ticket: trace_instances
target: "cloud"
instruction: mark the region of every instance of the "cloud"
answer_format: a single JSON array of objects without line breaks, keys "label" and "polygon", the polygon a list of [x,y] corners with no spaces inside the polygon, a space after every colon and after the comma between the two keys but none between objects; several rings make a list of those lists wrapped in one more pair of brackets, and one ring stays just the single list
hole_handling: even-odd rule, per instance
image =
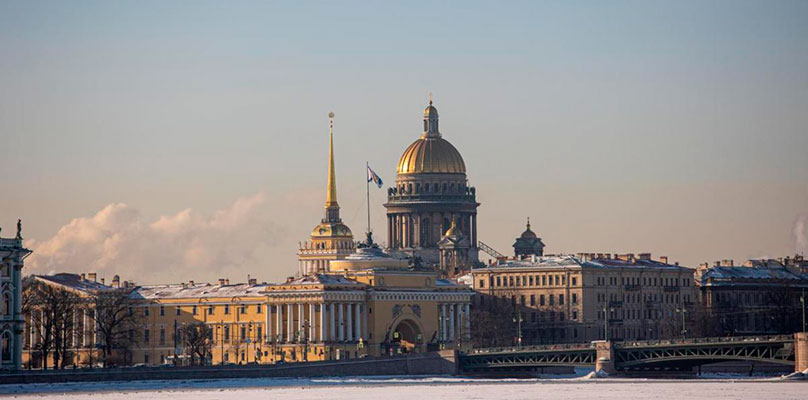
[{"label": "cloud", "polygon": [[802,214],[797,217],[795,222],[793,230],[793,234],[795,242],[795,250],[797,254],[801,254],[808,253],[808,214]]},{"label": "cloud", "polygon": [[30,240],[25,244],[35,252],[26,262],[26,273],[83,272],[96,272],[110,280],[116,273],[124,280],[133,280],[139,283],[176,282],[193,279],[210,281],[220,277],[237,274],[243,280],[249,272],[265,271],[272,249],[284,235],[284,230],[271,220],[271,208],[265,196],[260,193],[252,196],[239,198],[228,207],[208,215],[201,215],[190,208],[149,221],[137,209],[122,203],[109,204],[90,218],[76,218],[60,228],[54,236],[44,241]]}]

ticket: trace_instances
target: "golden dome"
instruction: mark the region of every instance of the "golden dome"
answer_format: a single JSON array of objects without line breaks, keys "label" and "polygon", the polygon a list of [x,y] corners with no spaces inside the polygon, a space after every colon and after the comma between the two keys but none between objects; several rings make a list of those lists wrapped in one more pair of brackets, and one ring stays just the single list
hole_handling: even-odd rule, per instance
[{"label": "golden dome", "polygon": [[352,238],[352,233],[349,227],[341,222],[323,222],[314,228],[311,234],[311,238],[324,238],[341,237]]},{"label": "golden dome", "polygon": [[464,162],[462,157],[456,148],[450,143],[444,139],[439,137],[421,137],[410,145],[404,152],[400,159],[397,168],[397,174],[404,174],[427,173],[452,173],[465,174],[466,170]]}]

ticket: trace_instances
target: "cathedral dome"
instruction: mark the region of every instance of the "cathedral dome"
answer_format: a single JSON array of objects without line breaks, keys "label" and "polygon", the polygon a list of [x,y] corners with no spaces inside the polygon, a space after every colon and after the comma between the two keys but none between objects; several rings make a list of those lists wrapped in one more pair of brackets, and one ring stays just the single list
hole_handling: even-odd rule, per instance
[{"label": "cathedral dome", "polygon": [[428,137],[424,136],[415,141],[406,149],[401,157],[397,167],[397,174],[438,173],[450,173],[465,174],[466,170],[464,162],[462,157],[456,148],[448,141],[440,137]]}]

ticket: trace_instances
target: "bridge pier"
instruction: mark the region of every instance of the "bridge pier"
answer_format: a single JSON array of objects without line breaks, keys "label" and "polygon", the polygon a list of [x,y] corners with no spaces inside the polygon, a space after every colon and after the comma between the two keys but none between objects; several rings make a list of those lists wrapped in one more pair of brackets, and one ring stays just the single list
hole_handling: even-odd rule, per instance
[{"label": "bridge pier", "polygon": [[808,369],[808,332],[799,332],[794,334],[795,368],[795,372],[801,372]]},{"label": "bridge pier", "polygon": [[596,360],[595,371],[600,372],[602,371],[608,374],[612,374],[616,372],[615,368],[613,342],[609,341],[594,341],[596,352]]}]

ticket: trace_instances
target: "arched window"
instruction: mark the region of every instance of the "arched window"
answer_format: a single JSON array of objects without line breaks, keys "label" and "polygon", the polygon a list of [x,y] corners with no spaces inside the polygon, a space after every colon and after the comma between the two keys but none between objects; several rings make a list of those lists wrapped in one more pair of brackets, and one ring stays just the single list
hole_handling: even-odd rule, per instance
[{"label": "arched window", "polygon": [[7,362],[11,360],[11,333],[8,331],[4,331],[0,337],[0,346],[3,348],[0,352],[0,362]]},{"label": "arched window", "polygon": [[429,232],[430,226],[430,222],[429,218],[423,218],[421,221],[420,234],[420,238],[419,242],[422,247],[430,245]]},{"label": "arched window", "polygon": [[6,316],[7,315],[11,315],[11,311],[12,307],[11,302],[11,297],[10,293],[6,292],[2,294],[2,301],[0,304],[0,315]]}]

